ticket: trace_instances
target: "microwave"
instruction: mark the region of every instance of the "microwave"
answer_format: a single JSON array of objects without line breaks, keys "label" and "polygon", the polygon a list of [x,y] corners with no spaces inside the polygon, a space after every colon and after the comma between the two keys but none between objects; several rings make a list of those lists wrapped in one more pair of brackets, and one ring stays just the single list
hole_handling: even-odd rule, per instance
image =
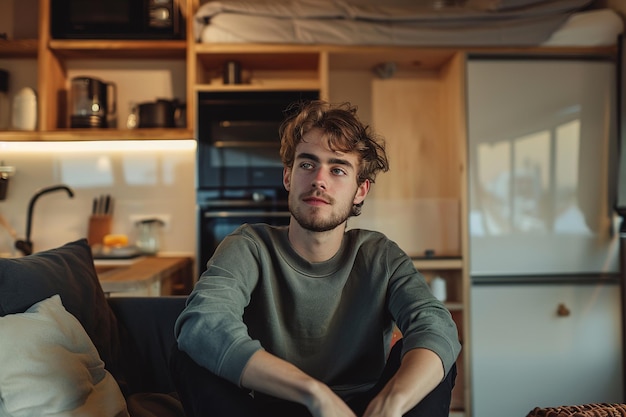
[{"label": "microwave", "polygon": [[130,39],[135,40],[146,39],[178,39],[183,38],[183,31],[181,27],[181,15],[177,0],[50,0],[50,20],[51,35],[53,39]]}]

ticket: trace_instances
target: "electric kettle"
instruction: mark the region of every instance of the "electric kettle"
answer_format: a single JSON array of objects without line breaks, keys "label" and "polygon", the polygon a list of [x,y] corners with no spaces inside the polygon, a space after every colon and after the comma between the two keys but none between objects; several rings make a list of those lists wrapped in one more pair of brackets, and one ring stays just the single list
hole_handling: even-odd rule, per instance
[{"label": "electric kettle", "polygon": [[71,80],[70,113],[70,123],[72,128],[103,128],[116,126],[116,100],[117,88],[115,84],[110,82],[105,82],[97,78],[85,77],[76,77]]}]

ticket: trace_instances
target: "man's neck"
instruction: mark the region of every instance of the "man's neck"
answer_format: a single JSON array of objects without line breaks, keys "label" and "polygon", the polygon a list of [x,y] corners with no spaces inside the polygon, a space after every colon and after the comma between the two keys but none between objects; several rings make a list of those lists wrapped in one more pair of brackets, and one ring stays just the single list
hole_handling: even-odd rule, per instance
[{"label": "man's neck", "polygon": [[326,261],[333,257],[338,251],[341,246],[346,226],[345,222],[332,230],[324,232],[316,232],[303,229],[292,216],[289,227],[289,240],[292,246],[297,253],[309,262],[321,262]]}]

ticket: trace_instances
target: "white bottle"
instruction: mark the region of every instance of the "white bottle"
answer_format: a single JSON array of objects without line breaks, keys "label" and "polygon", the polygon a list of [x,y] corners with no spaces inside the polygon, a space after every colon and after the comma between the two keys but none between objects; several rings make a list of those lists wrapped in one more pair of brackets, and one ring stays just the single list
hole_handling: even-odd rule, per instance
[{"label": "white bottle", "polygon": [[446,281],[442,277],[437,276],[432,279],[430,284],[431,290],[433,294],[439,301],[444,302],[446,301],[447,297]]},{"label": "white bottle", "polygon": [[12,128],[19,130],[35,130],[37,125],[37,99],[35,91],[32,88],[26,87],[20,90],[15,96],[13,100],[12,115]]}]

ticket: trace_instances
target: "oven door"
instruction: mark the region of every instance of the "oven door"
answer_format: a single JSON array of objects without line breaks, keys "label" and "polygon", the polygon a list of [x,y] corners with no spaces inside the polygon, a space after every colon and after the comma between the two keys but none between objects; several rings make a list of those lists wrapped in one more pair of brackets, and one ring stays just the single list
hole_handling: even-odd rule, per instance
[{"label": "oven door", "polygon": [[198,271],[201,273],[206,270],[206,264],[221,241],[241,225],[245,223],[251,224],[256,223],[264,223],[279,226],[284,226],[289,225],[290,213],[286,207],[267,207],[260,206],[256,207],[249,207],[243,208],[239,207],[219,208],[213,207],[201,209],[199,214],[200,234],[198,253]]},{"label": "oven door", "polygon": [[261,146],[217,147],[199,141],[198,145],[197,176],[199,190],[247,188],[282,187],[283,165],[280,159],[278,146]]}]

